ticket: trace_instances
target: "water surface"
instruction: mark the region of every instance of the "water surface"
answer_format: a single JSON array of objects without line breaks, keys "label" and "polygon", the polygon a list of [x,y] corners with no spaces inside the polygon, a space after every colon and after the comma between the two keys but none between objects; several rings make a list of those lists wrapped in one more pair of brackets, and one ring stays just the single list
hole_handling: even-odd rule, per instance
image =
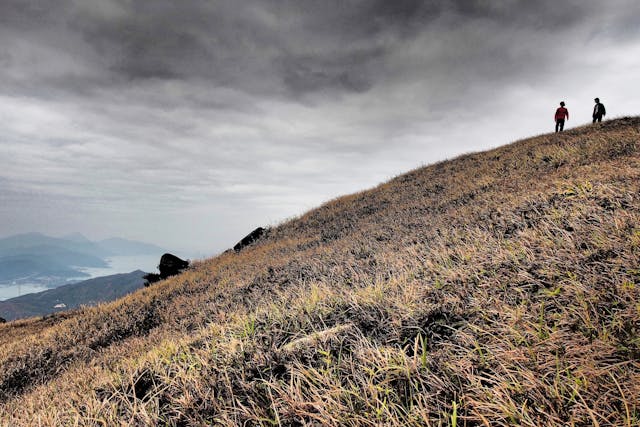
[{"label": "water surface", "polygon": [[162,254],[156,255],[118,256],[112,256],[105,260],[108,264],[108,267],[100,268],[75,268],[80,271],[90,276],[64,279],[46,284],[42,283],[30,283],[0,284],[0,301],[31,293],[40,292],[67,284],[109,275],[125,273],[129,273],[138,269],[147,272],[157,272],[157,266]]}]

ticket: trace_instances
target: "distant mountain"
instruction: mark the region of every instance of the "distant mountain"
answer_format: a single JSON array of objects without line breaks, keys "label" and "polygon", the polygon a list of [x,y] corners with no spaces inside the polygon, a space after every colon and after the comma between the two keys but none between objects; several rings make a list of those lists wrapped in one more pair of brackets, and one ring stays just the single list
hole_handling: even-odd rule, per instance
[{"label": "distant mountain", "polygon": [[135,255],[160,255],[166,251],[162,248],[152,244],[119,238],[110,238],[97,242],[98,246],[109,252],[122,256]]},{"label": "distant mountain", "polygon": [[50,245],[39,245],[26,248],[19,248],[15,249],[4,256],[29,256],[49,259],[52,262],[64,265],[80,267],[94,267],[99,268],[106,267],[109,265],[100,257],[67,249],[62,247]]},{"label": "distant mountain", "polygon": [[7,255],[14,255],[18,253],[32,253],[28,248],[39,247],[56,247],[65,249],[69,251],[90,255],[99,258],[104,258],[110,256],[145,255],[150,255],[161,254],[166,251],[158,246],[142,242],[120,238],[111,238],[102,240],[95,242],[88,239],[80,233],[73,233],[58,238],[45,235],[41,233],[33,232],[31,233],[19,234],[0,239],[0,256]]},{"label": "distant mountain", "polygon": [[0,283],[7,283],[15,281],[44,284],[48,286],[54,286],[64,283],[69,279],[87,277],[77,268],[105,268],[109,266],[105,260],[110,257],[115,256],[161,255],[165,251],[160,247],[146,243],[118,238],[110,238],[95,243],[80,233],[74,233],[61,237],[52,237],[39,233],[34,232],[11,236],[0,239]]},{"label": "distant mountain", "polygon": [[11,248],[7,247],[0,251],[0,283],[17,280],[35,282],[48,282],[53,278],[57,278],[57,282],[64,281],[68,278],[86,277],[87,275],[77,270],[76,267],[84,267],[103,268],[109,266],[104,260],[96,256],[71,250],[61,247],[48,244],[36,245],[37,246]]},{"label": "distant mountain", "polygon": [[94,305],[100,302],[105,302],[114,300],[143,287],[144,280],[143,276],[147,273],[137,270],[130,273],[113,275],[91,279],[77,283],[66,285],[42,292],[25,295],[0,302],[0,316],[8,320],[12,320],[29,317],[46,315],[54,312],[72,309],[84,305]]},{"label": "distant mountain", "polygon": [[51,278],[61,278],[60,281],[66,278],[79,277],[86,277],[88,275],[57,261],[52,257],[24,254],[26,255],[19,255],[0,257],[0,282],[13,282],[13,281],[37,283],[50,281]]},{"label": "distant mountain", "polygon": [[44,246],[63,248],[70,251],[102,258],[114,254],[109,252],[94,242],[88,241],[68,240],[64,238],[58,238],[47,236],[41,233],[24,233],[0,239],[0,256],[13,255],[20,253],[29,253],[28,248]]}]

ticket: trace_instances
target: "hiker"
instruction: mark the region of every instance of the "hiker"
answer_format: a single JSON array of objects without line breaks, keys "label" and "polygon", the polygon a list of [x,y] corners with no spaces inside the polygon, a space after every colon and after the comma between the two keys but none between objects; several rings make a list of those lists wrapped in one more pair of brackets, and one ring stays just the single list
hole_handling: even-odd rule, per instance
[{"label": "hiker", "polygon": [[600,102],[599,98],[595,98],[594,100],[596,104],[595,105],[593,111],[593,123],[600,122],[602,121],[603,116],[607,115],[606,114],[605,106],[601,103]]},{"label": "hiker", "polygon": [[560,107],[556,110],[554,118],[555,118],[556,123],[555,132],[562,132],[564,127],[565,119],[565,117],[567,121],[569,118],[569,113],[567,108],[565,108],[565,104],[562,100],[562,102],[560,102]]}]

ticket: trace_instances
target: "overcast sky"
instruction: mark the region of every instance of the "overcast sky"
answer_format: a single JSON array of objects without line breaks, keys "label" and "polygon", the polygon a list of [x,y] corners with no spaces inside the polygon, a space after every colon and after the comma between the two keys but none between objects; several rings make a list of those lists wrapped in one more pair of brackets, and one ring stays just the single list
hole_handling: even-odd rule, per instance
[{"label": "overcast sky", "polygon": [[0,0],[0,237],[34,230],[58,236],[78,230],[93,239],[118,236],[157,243],[171,250],[213,254],[232,245],[254,227],[278,223],[337,196],[368,188],[413,168],[467,152],[482,150],[553,130],[553,112],[562,99],[571,113],[568,128],[588,123],[596,95],[605,103],[609,117],[640,114],[640,0],[502,0],[391,0]]}]

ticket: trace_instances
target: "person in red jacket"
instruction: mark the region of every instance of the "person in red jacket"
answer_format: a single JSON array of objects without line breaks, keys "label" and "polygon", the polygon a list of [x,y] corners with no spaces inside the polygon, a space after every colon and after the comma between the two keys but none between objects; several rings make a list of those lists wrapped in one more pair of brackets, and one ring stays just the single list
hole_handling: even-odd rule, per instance
[{"label": "person in red jacket", "polygon": [[564,127],[565,117],[568,122],[569,118],[569,113],[567,108],[565,108],[565,103],[560,101],[560,107],[556,110],[554,118],[556,123],[555,132],[562,132]]}]

